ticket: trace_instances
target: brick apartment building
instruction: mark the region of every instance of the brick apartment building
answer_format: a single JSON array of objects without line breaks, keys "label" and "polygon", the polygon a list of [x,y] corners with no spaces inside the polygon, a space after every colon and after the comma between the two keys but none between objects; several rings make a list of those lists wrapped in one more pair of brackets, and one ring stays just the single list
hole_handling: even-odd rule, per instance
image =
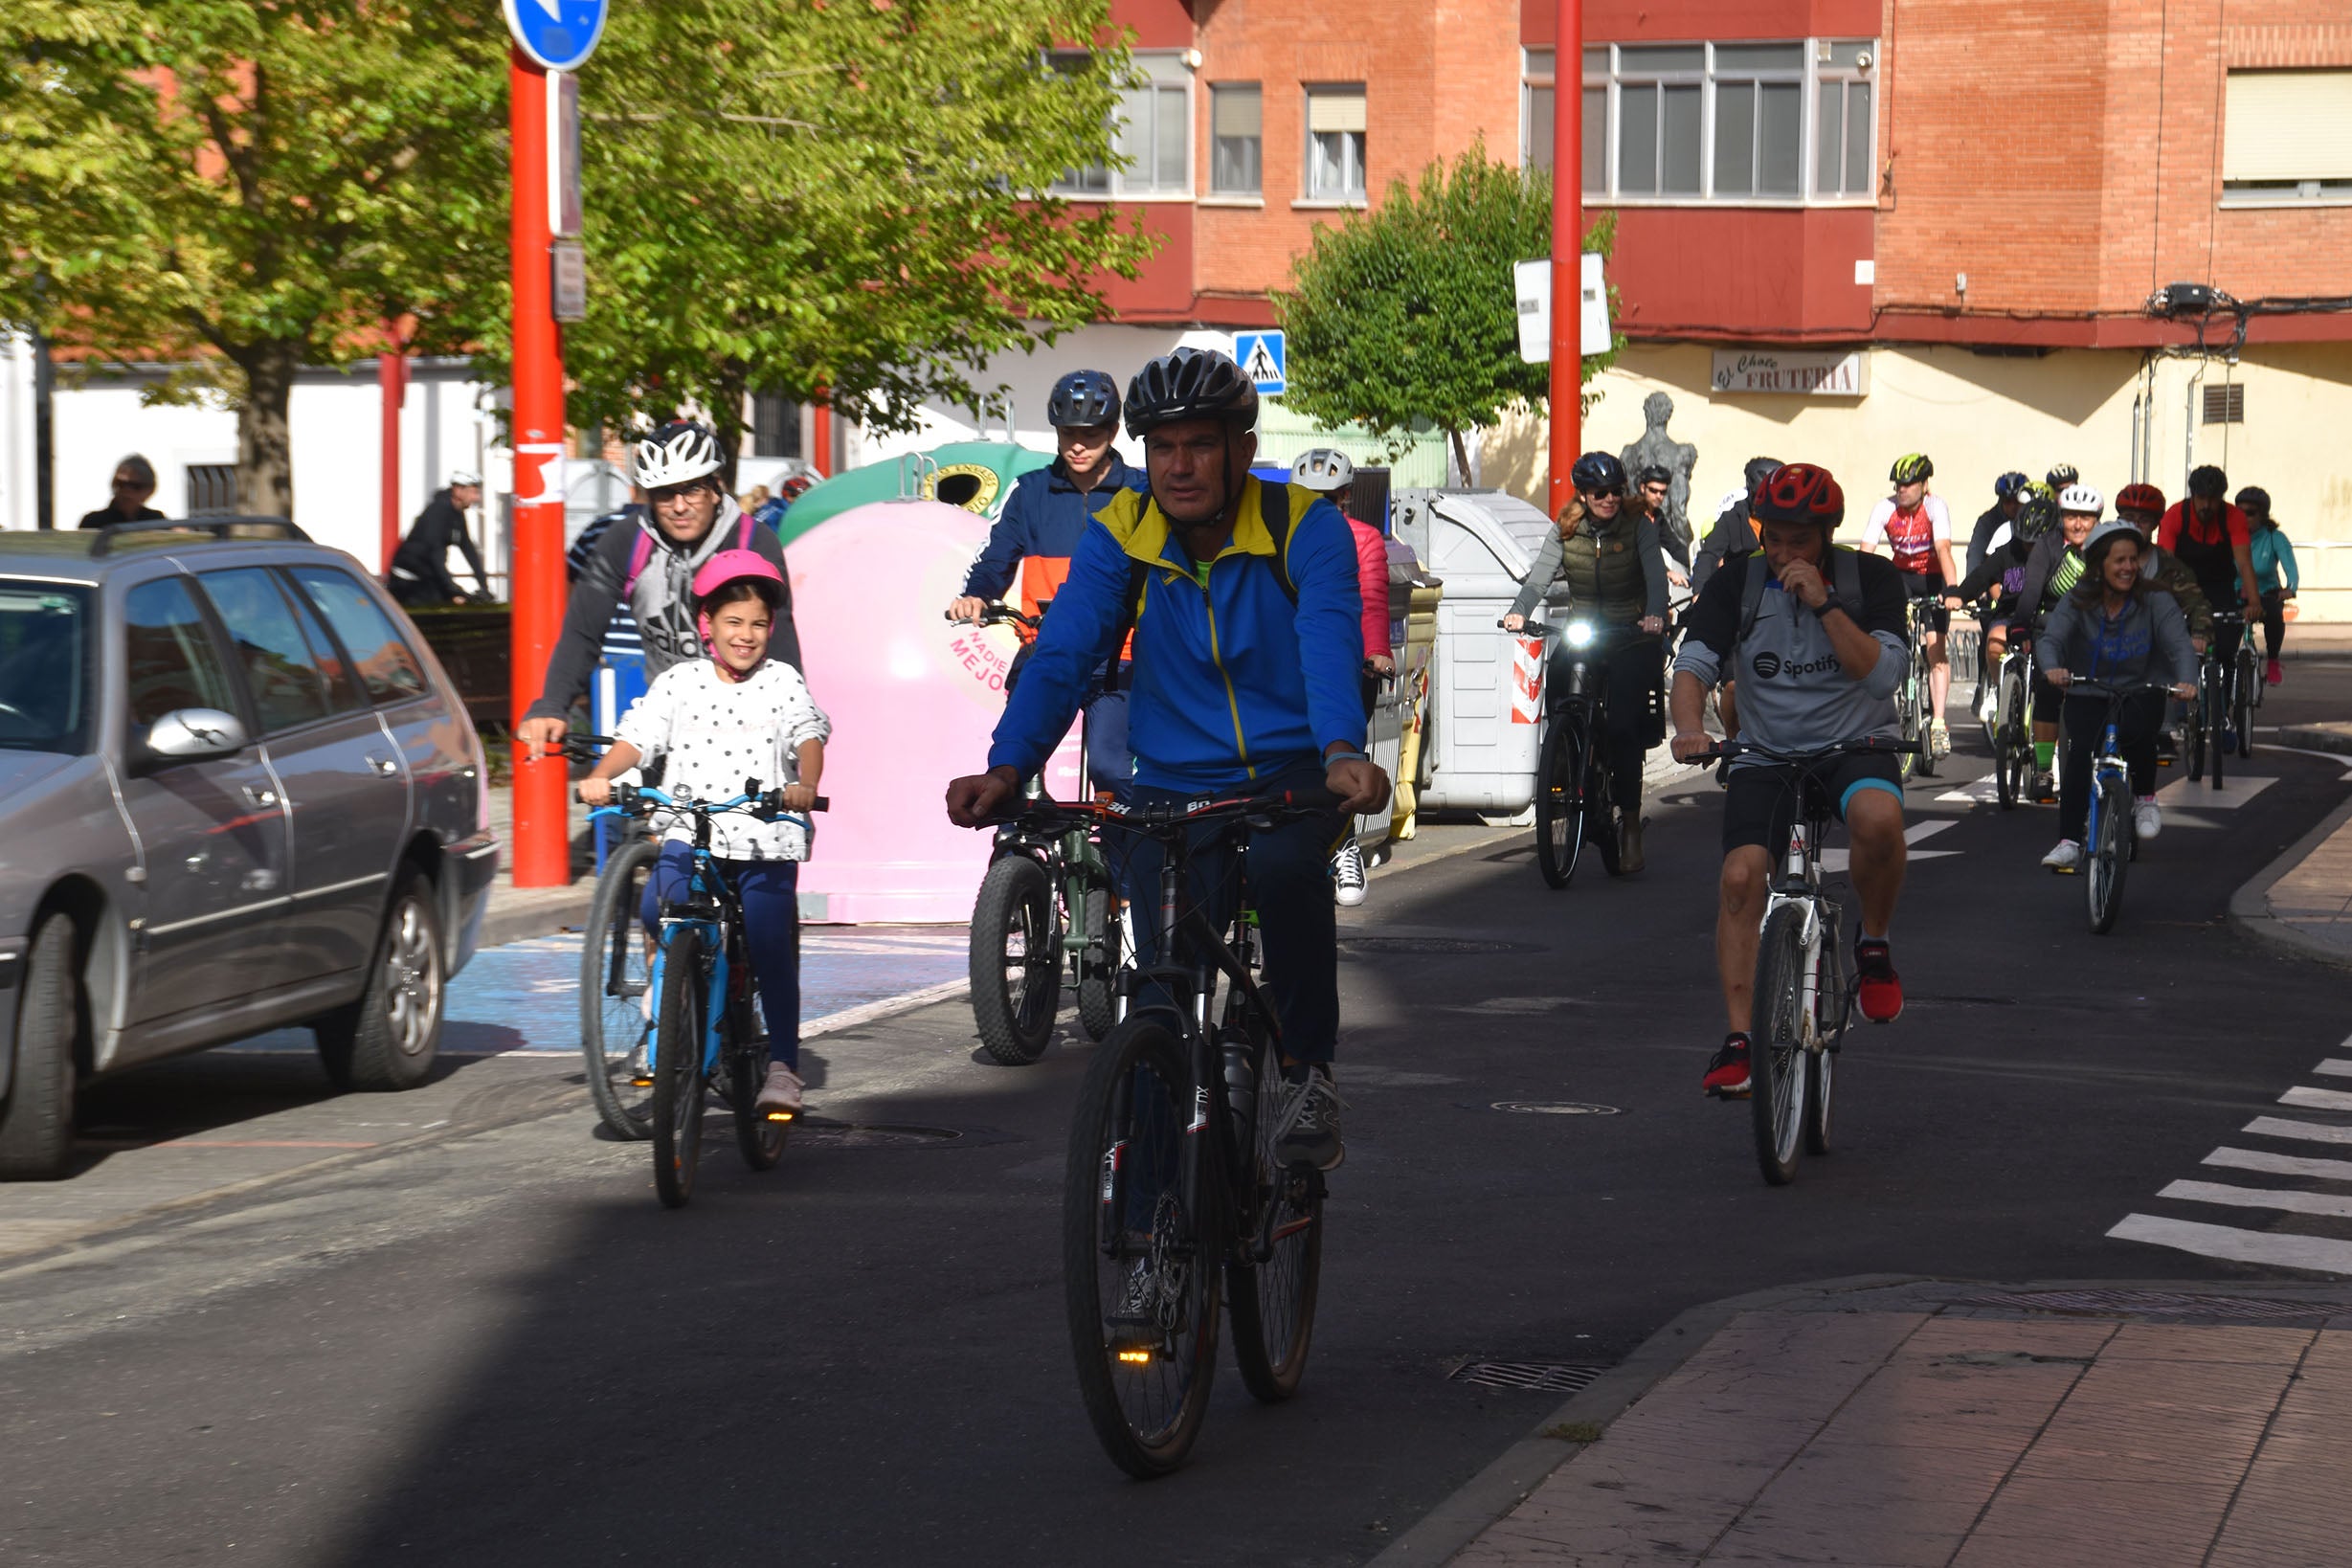
[{"label": "brick apartment building", "polygon": [[[1638,436],[1648,392],[1674,398],[1673,434],[1700,448],[1693,496],[1710,505],[1756,453],[1826,461],[1867,497],[1896,454],[1928,450],[1955,513],[1973,518],[1999,471],[2072,462],[2106,493],[2143,477],[2178,496],[2189,466],[2210,460],[2269,488],[2304,558],[2306,615],[2352,619],[2352,473],[2323,458],[2352,418],[2352,8],[2222,0],[1587,0],[1581,67],[1586,206],[1619,215],[1610,275],[1627,351],[1587,390],[1589,443],[1615,448]],[[1269,302],[1312,232],[1481,138],[1496,155],[1549,165],[1557,61],[1551,0],[1367,0],[1344,8],[1288,0],[1113,0],[1149,83],[1129,96],[1122,144],[1130,169],[1082,171],[1064,189],[1126,204],[1166,241],[1139,279],[1109,290],[1115,320],[1007,370],[1016,424],[1027,434],[1053,372],[1076,362],[1125,371],[1152,352],[1272,322]],[[1539,494],[1543,424],[1525,419],[1486,436],[1482,479]],[[2154,317],[2150,298],[2173,283],[2206,285],[2229,297],[2213,315]],[[1309,437],[1272,411],[1266,444],[1279,456]]]}]

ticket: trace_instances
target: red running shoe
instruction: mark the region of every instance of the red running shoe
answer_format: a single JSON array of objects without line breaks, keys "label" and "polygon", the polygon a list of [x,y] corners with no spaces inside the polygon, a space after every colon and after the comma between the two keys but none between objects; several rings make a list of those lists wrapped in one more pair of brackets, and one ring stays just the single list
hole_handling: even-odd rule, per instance
[{"label": "red running shoe", "polygon": [[1890,944],[1886,939],[1863,938],[1857,942],[1856,956],[1859,1005],[1864,1017],[1873,1023],[1893,1022],[1903,1011],[1903,996],[1900,979],[1892,962]]},{"label": "red running shoe", "polygon": [[1750,1051],[1748,1036],[1742,1032],[1728,1035],[1724,1044],[1711,1060],[1703,1081],[1703,1089],[1710,1096],[1728,1099],[1745,1099],[1750,1093]]}]

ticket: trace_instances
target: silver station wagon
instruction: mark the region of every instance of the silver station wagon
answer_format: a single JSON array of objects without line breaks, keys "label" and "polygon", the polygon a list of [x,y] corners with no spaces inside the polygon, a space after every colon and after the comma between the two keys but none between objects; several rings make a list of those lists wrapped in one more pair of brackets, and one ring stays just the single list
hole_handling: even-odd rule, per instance
[{"label": "silver station wagon", "polygon": [[238,519],[68,532],[0,532],[0,1177],[55,1177],[68,1166],[77,1087],[96,1076],[291,1024],[310,1026],[331,1079],[350,1088],[397,1089],[423,1082],[437,1049],[446,983],[471,956],[498,861],[482,744],[456,690],[403,614],[349,555],[316,545],[284,521]]}]

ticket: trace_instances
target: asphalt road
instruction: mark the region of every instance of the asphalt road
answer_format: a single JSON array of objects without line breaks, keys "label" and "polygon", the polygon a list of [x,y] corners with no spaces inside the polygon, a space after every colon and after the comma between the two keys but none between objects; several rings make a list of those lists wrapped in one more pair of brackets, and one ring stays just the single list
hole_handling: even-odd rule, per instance
[{"label": "asphalt road", "polygon": [[[1099,1456],[1076,1402],[1059,1310],[1057,1227],[1064,1112],[1089,1049],[1078,1039],[1025,1070],[976,1063],[966,1012],[941,1005],[818,1042],[816,1111],[858,1130],[805,1130],[775,1173],[747,1174],[721,1135],[689,1211],[656,1207],[643,1147],[600,1141],[583,1109],[546,1110],[569,1067],[549,1057],[500,1065],[512,1116],[475,1114],[463,1130],[0,1267],[0,1550],[7,1563],[542,1564],[610,1562],[1340,1564],[1365,1560],[1562,1399],[1453,1379],[1464,1359],[1605,1365],[1689,1305],[1775,1285],[1879,1271],[1999,1280],[2262,1277],[2251,1267],[2107,1236],[2131,1212],[2352,1236],[2341,1219],[2216,1211],[2155,1196],[2300,1079],[2352,1026],[2344,973],[2278,956],[2228,926],[2229,894],[2352,793],[2345,761],[2268,751],[2243,772],[2274,780],[2237,806],[2191,808],[2135,868],[2117,933],[2087,934],[2079,882],[2040,872],[2052,815],[1953,798],[1984,765],[1967,754],[1909,797],[1917,854],[1895,935],[1910,1005],[1899,1024],[1854,1035],[1840,1065],[1839,1149],[1778,1191],[1758,1182],[1744,1110],[1704,1100],[1696,1081],[1721,1031],[1709,952],[1719,808],[1712,783],[1687,779],[1655,801],[1646,874],[1547,892],[1520,840],[1381,878],[1349,927],[1342,1056],[1350,1159],[1334,1179],[1314,1362],[1297,1401],[1261,1409],[1227,1370],[1193,1467],[1165,1483],[1130,1484]],[[2263,715],[2270,724],[2352,712],[2352,661],[2301,664]],[[185,1114],[213,1090],[201,1061],[168,1066],[168,1095],[125,1081],[110,1114]],[[1495,1105],[1571,1101],[1602,1111],[1531,1115]],[[252,1096],[250,1061],[216,1092]]]}]

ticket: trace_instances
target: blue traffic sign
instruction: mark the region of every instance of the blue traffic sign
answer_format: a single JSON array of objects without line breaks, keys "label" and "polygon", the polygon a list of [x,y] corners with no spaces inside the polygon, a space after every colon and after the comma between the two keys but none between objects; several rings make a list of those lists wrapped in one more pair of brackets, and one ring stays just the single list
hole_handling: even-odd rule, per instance
[{"label": "blue traffic sign", "polygon": [[588,58],[598,42],[608,12],[608,0],[504,0],[504,11],[513,40],[530,59],[550,70],[573,70]]},{"label": "blue traffic sign", "polygon": [[1235,359],[1243,373],[1252,380],[1258,392],[1278,396],[1287,390],[1287,335],[1281,330],[1238,332],[1235,337]]}]

